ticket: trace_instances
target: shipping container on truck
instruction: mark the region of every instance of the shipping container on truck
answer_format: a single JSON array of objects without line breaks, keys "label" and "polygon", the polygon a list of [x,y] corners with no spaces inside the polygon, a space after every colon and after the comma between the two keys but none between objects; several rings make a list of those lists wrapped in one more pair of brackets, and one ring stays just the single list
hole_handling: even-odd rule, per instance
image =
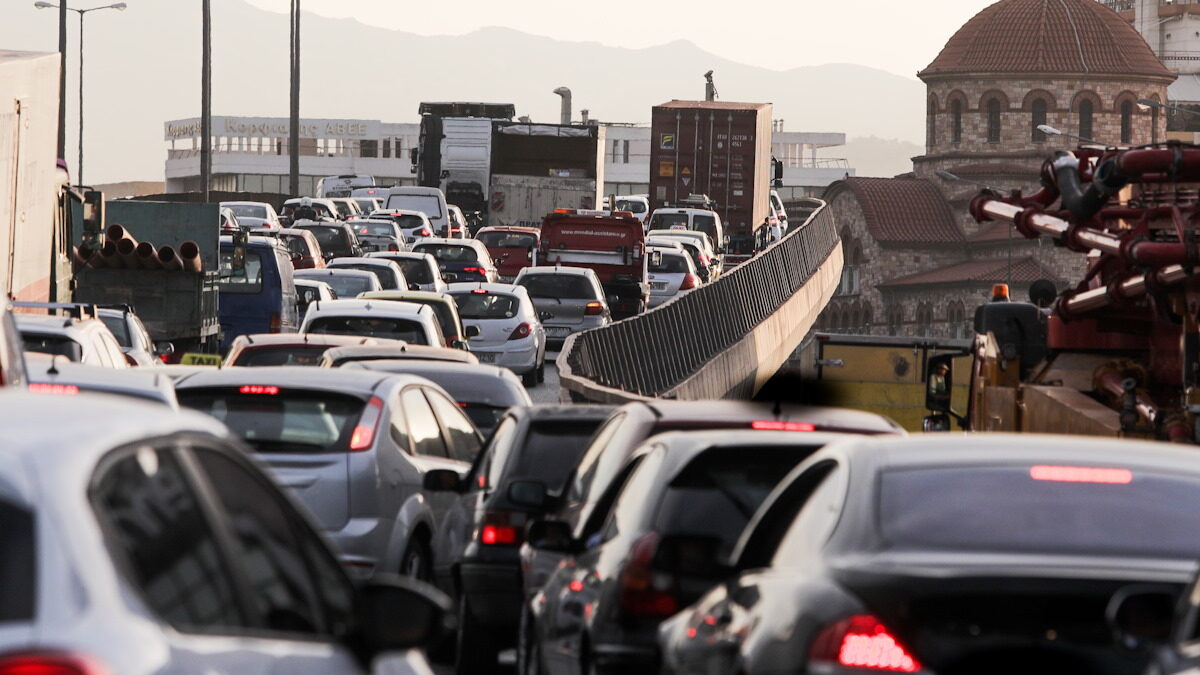
[{"label": "shipping container on truck", "polygon": [[419,145],[414,151],[413,161],[419,186],[436,187],[442,190],[450,204],[456,205],[466,214],[486,212],[491,158],[492,121],[511,121],[515,114],[515,105],[509,104],[454,102],[433,103],[425,102],[420,104],[421,126]]},{"label": "shipping container on truck", "polygon": [[687,200],[690,195],[703,194],[714,200],[730,239],[730,253],[747,254],[754,252],[756,232],[770,213],[769,192],[771,188],[771,123],[773,108],[771,103],[744,103],[721,101],[674,101],[653,107],[651,123],[650,190],[651,210]]},{"label": "shipping container on truck", "polygon": [[564,125],[493,122],[490,191],[487,225],[499,227],[538,227],[546,215],[558,209],[593,209],[601,203],[604,180],[604,129],[594,125]]}]

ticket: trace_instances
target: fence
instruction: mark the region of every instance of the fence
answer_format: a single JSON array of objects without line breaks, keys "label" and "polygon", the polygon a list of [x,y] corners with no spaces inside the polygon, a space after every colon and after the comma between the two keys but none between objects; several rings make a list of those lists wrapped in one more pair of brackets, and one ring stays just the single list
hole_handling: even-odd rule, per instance
[{"label": "fence", "polygon": [[[651,311],[604,327],[569,337],[558,360],[564,385],[570,389],[573,378],[588,384],[646,397],[664,397],[720,354],[739,344],[759,325],[796,294],[821,267],[838,245],[838,235],[828,206],[823,201],[799,227],[793,227],[784,239],[710,283]],[[747,364],[749,373],[758,364]]]}]

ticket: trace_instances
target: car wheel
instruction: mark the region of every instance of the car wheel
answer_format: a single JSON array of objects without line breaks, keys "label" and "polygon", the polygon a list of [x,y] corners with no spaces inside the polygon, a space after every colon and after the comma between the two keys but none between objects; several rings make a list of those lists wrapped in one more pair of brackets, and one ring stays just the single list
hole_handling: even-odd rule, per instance
[{"label": "car wheel", "polygon": [[545,364],[544,359],[539,362],[536,371],[536,379],[537,383],[543,383],[545,380]]},{"label": "car wheel", "polygon": [[418,538],[414,538],[407,547],[401,561],[400,574],[425,582],[432,582],[432,556],[428,546],[424,541]]},{"label": "car wheel", "polygon": [[536,367],[522,374],[522,383],[527,387],[536,386],[538,382],[537,369]]},{"label": "car wheel", "polygon": [[490,632],[476,620],[471,611],[467,594],[463,593],[459,595],[458,610],[458,628],[456,646],[455,670],[458,675],[472,675],[478,673],[493,673],[497,668],[498,650]]}]

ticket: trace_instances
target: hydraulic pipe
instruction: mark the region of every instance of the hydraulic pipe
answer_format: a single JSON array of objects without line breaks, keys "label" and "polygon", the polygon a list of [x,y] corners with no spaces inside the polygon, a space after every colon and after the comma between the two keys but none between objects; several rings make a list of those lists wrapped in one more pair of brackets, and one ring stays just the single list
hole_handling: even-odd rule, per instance
[{"label": "hydraulic pipe", "polygon": [[1059,303],[1060,313],[1066,318],[1108,306],[1119,300],[1132,299],[1146,294],[1150,286],[1163,287],[1179,283],[1191,277],[1182,265],[1172,265],[1148,274],[1139,274],[1131,276],[1102,288],[1097,288],[1064,297]]},{"label": "hydraulic pipe", "polygon": [[[1097,386],[1119,400],[1127,395],[1125,381],[1129,378],[1127,374],[1116,368],[1102,367],[1095,375],[1094,382]],[[1158,409],[1141,388],[1134,391],[1135,399],[1134,409],[1145,423],[1153,425],[1155,418]]]}]

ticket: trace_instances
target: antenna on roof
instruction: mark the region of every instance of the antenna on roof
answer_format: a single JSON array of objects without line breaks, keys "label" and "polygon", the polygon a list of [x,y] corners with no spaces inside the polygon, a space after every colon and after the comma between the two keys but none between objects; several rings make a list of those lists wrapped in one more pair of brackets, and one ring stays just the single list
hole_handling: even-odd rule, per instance
[{"label": "antenna on roof", "polygon": [[52,357],[50,368],[46,371],[48,375],[58,375],[59,371],[56,366],[56,362],[59,355],[55,354]]}]

